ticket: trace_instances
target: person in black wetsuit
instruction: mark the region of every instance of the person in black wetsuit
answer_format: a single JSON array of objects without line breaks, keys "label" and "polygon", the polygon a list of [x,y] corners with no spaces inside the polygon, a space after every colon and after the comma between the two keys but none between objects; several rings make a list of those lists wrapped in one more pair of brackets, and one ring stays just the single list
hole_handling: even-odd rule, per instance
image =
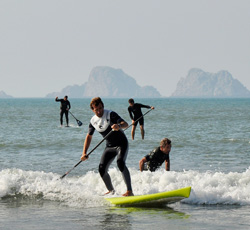
[{"label": "person in black wetsuit", "polygon": [[161,166],[164,161],[165,161],[165,167],[166,171],[170,171],[170,160],[169,156],[171,149],[171,140],[167,139],[169,138],[163,138],[160,143],[160,147],[158,147],[156,148],[139,161],[139,165],[140,171],[149,170],[152,172],[153,172]]},{"label": "person in black wetsuit", "polygon": [[60,111],[60,122],[62,127],[63,123],[63,114],[65,114],[66,121],[67,125],[66,127],[70,126],[69,125],[68,112],[70,110],[71,106],[69,101],[68,100],[68,96],[65,96],[64,99],[58,99],[58,97],[55,98],[56,103],[57,102],[61,102]]},{"label": "person in black wetsuit", "polygon": [[[139,122],[140,126],[142,139],[144,139],[145,132],[144,129],[144,120],[143,115],[141,109],[142,108],[149,108],[154,109],[154,107],[152,106],[145,105],[138,103],[134,103],[134,101],[131,97],[128,101],[130,106],[128,107],[128,111],[133,125],[131,131],[131,136],[133,141],[134,139],[136,127],[138,123]],[[137,119],[138,121],[136,121]]]},{"label": "person in black wetsuit", "polygon": [[[100,97],[96,97],[91,100],[90,107],[95,115],[91,118],[89,126],[89,130],[84,142],[83,151],[81,158],[82,161],[84,161],[88,158],[87,153],[89,147],[95,130],[97,130],[102,136],[106,138],[106,146],[101,158],[99,166],[99,172],[108,190],[107,194],[112,193],[113,195],[114,190],[108,170],[109,166],[117,155],[117,165],[122,174],[124,180],[127,187],[127,192],[122,196],[133,196],[130,174],[128,169],[125,163],[128,151],[128,141],[122,129],[128,127],[127,122],[122,119],[116,112],[107,110],[104,109],[104,105]],[[105,136],[109,134],[108,138]]]}]

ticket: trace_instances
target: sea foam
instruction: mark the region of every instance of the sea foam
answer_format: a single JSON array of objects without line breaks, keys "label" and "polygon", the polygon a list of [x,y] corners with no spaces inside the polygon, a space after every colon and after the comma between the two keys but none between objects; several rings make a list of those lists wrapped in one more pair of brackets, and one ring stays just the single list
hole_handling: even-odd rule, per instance
[{"label": "sea foam", "polygon": [[[188,204],[200,204],[213,205],[217,204],[226,205],[250,205],[250,168],[244,172],[240,173],[234,172],[229,173],[215,172],[208,171],[203,173],[196,171],[187,171],[179,172],[159,170],[153,173],[149,172],[141,172],[134,169],[130,169],[133,190],[135,195],[149,194],[178,189],[184,187],[191,186],[192,188],[190,197],[181,201]],[[53,173],[47,173],[40,171],[26,171],[19,169],[5,169],[0,172],[0,198],[3,199],[10,197],[16,199],[21,196],[26,196],[32,199],[42,199],[56,201],[70,206],[89,207],[95,207],[108,205],[103,198],[103,194],[107,191],[102,180],[97,172],[91,171],[82,176],[77,177],[72,174],[60,180],[60,175]],[[126,188],[120,172],[115,168],[111,168],[109,172],[116,191],[115,196],[119,196],[126,191]]]}]

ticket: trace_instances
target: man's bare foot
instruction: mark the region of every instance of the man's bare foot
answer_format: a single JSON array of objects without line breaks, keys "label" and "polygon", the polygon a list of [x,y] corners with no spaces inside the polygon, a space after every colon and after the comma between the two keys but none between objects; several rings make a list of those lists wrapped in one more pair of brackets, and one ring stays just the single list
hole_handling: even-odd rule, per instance
[{"label": "man's bare foot", "polygon": [[125,194],[121,195],[124,196],[134,196],[133,192],[128,190]]},{"label": "man's bare foot", "polygon": [[112,190],[107,192],[103,195],[109,195],[107,194],[114,195],[115,194],[115,190]]}]

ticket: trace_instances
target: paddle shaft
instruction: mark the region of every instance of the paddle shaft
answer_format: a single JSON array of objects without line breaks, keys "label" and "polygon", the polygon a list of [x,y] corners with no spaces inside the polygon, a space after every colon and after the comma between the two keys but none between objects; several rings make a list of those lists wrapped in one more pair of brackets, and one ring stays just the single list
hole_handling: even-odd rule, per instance
[{"label": "paddle shaft", "polygon": [[82,125],[82,122],[75,117],[70,111],[68,111],[75,119],[79,127],[80,126]]},{"label": "paddle shaft", "polygon": [[78,119],[68,110],[68,111],[78,122]]},{"label": "paddle shaft", "polygon": [[[138,121],[148,113],[152,110],[152,108],[149,110],[140,117],[135,121],[133,122],[136,123]],[[129,126],[124,129],[124,131],[125,131],[133,125],[133,124],[132,122]]]},{"label": "paddle shaft", "polygon": [[[112,129],[96,146],[87,154],[87,157],[97,148],[108,138],[113,131]],[[59,178],[62,179],[67,175],[76,167],[83,161],[81,159],[77,164],[63,175]],[[136,122],[146,115],[147,114],[152,110],[152,108],[145,113],[139,118],[134,122]],[[125,131],[130,127],[134,124],[133,123],[131,124],[123,130]]]}]

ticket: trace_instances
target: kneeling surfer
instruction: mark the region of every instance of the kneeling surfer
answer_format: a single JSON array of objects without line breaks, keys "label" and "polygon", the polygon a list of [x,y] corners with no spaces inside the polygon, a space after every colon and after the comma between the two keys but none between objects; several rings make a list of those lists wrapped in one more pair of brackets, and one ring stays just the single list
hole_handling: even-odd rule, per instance
[{"label": "kneeling surfer", "polygon": [[152,172],[159,168],[165,160],[165,167],[166,171],[170,171],[170,160],[169,156],[171,149],[171,140],[170,140],[167,138],[163,138],[160,143],[160,146],[156,148],[144,157],[139,161],[139,165],[140,171],[146,170],[150,170]]}]

